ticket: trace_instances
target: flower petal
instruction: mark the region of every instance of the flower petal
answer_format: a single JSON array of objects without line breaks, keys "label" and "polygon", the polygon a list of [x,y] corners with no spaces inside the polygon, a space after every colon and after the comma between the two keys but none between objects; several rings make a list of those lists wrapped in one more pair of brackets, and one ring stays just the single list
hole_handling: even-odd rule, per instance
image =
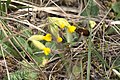
[{"label": "flower petal", "polygon": [[46,34],[46,36],[44,36],[44,40],[49,41],[53,40],[52,39],[51,34]]},{"label": "flower petal", "polygon": [[62,38],[60,37],[58,37],[57,40],[57,42],[62,42]]},{"label": "flower petal", "polygon": [[71,34],[72,33],[75,31],[76,27],[74,26],[68,26],[68,30]]},{"label": "flower petal", "polygon": [[50,51],[51,52],[50,48],[45,47],[43,50],[45,55],[49,55]]},{"label": "flower petal", "polygon": [[66,26],[65,25],[64,23],[60,23],[59,27],[62,29]]}]

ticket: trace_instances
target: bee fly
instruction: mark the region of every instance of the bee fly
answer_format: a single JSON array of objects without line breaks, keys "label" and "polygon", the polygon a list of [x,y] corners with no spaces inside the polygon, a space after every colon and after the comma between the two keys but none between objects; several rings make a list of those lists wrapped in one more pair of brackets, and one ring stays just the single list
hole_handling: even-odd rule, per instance
[{"label": "bee fly", "polygon": [[80,27],[75,30],[77,34],[78,32],[79,36],[84,35],[82,36],[86,36],[86,37],[90,35],[90,33],[88,29],[86,28],[80,28]]}]

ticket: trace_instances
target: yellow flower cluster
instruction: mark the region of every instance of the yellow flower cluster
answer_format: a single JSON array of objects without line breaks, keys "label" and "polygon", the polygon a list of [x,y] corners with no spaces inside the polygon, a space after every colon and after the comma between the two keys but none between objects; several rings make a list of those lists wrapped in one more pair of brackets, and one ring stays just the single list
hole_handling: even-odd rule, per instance
[{"label": "yellow flower cluster", "polygon": [[45,36],[41,35],[34,35],[32,36],[28,39],[30,42],[31,40],[35,47],[36,47],[41,50],[43,50],[45,55],[49,55],[50,51],[51,52],[50,48],[47,47],[39,41],[37,40],[42,40],[51,41],[52,39],[51,34],[46,34]]},{"label": "yellow flower cluster", "polygon": [[62,18],[50,17],[49,16],[49,20],[53,23],[60,27],[62,29],[66,27],[67,29],[68,27],[68,31],[71,33],[73,33],[75,31],[76,27],[75,26],[71,26],[66,19]]},{"label": "yellow flower cluster", "polygon": [[67,32],[71,33],[75,32],[76,28],[75,26],[71,26],[67,20],[63,18],[51,17],[48,18],[48,19],[50,23],[52,23],[49,28],[50,28],[51,33],[56,37],[57,42],[62,42],[63,39],[59,36],[59,30],[60,30],[58,27],[62,28],[61,29],[66,28]]}]

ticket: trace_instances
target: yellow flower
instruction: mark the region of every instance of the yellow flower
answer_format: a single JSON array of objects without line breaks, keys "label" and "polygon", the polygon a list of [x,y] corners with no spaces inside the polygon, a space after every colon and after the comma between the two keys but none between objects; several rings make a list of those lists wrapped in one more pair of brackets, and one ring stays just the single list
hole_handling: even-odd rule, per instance
[{"label": "yellow flower", "polygon": [[96,24],[96,22],[91,20],[90,19],[89,23],[92,29],[93,27],[94,29],[94,27]]},{"label": "yellow flower", "polygon": [[49,55],[50,51],[51,52],[50,48],[45,47],[43,50],[45,55]]},{"label": "yellow flower", "polygon": [[52,39],[51,34],[45,34],[47,35],[42,38],[47,41],[51,41]]},{"label": "yellow flower", "polygon": [[62,38],[60,37],[58,37],[57,40],[57,42],[62,42]]},{"label": "yellow flower", "polygon": [[[64,18],[60,18],[58,19],[59,23],[60,24],[64,24],[64,28],[66,26],[70,26],[69,22],[65,19]],[[59,26],[60,26],[60,25],[59,24]]]},{"label": "yellow flower", "polygon": [[40,42],[35,40],[31,40],[35,47],[36,47],[41,50],[43,50],[45,55],[49,55],[50,51],[51,52],[50,48],[45,47],[45,45]]},{"label": "yellow flower", "polygon": [[51,23],[55,24],[61,28],[62,29],[66,26],[70,26],[69,22],[65,19],[63,18],[51,17],[48,18]]},{"label": "yellow flower", "polygon": [[68,30],[71,34],[72,33],[75,31],[76,27],[74,26],[68,26]]},{"label": "yellow flower", "polygon": [[65,25],[64,23],[60,23],[59,27],[62,29],[66,26]]},{"label": "yellow flower", "polygon": [[35,35],[31,36],[28,40],[42,40],[51,41],[52,39],[51,34],[46,34],[45,36],[41,35]]},{"label": "yellow flower", "polygon": [[45,45],[40,42],[36,40],[31,40],[35,47],[36,47],[42,50],[45,48]]},{"label": "yellow flower", "polygon": [[28,40],[43,40],[44,36],[42,35],[35,35],[31,36]]}]

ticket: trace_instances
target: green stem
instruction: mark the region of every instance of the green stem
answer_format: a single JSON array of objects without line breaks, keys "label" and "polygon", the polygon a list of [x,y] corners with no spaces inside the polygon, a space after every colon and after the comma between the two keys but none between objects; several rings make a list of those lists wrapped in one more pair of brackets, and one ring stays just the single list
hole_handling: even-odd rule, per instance
[{"label": "green stem", "polygon": [[88,42],[88,58],[87,71],[87,80],[90,80],[90,74],[91,62],[91,46],[92,48],[91,44],[92,46],[91,41],[91,37],[90,35]]},{"label": "green stem", "polygon": [[[88,21],[88,25],[90,33],[90,35],[88,39],[88,57],[87,70],[87,80],[90,80],[90,75],[91,63],[91,55],[92,47],[91,49],[92,45],[92,41],[91,43],[92,36],[92,32],[91,25],[89,25],[90,18],[91,16],[90,17],[90,12],[87,11],[89,11],[88,8],[87,9],[86,7],[86,11],[89,19]],[[89,7],[89,4],[92,4],[90,3],[94,1],[92,0],[88,0],[87,5],[88,3],[88,6],[87,7]],[[90,7],[91,7],[92,6],[90,6]]]}]

